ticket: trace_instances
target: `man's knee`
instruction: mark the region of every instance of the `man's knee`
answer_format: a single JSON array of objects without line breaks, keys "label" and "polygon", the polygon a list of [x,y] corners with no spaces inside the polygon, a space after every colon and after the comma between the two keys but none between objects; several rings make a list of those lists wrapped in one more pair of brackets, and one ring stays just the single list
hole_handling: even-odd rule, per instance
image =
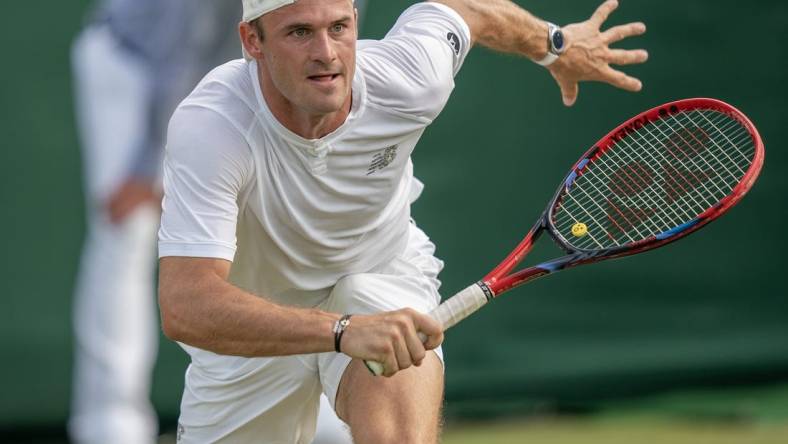
[{"label": "man's knee", "polygon": [[412,367],[389,378],[371,376],[360,361],[354,361],[349,367],[340,384],[337,407],[350,426],[355,444],[374,443],[436,443],[439,435],[443,389],[443,364],[436,354],[430,352],[420,367]]},{"label": "man's knee", "polygon": [[436,423],[434,427],[426,428],[402,424],[394,420],[377,421],[370,427],[359,430],[351,429],[354,444],[400,444],[404,443],[413,444],[435,444],[438,442],[439,428],[439,424]]},{"label": "man's knee", "polygon": [[406,443],[413,444],[437,444],[442,424],[440,406],[436,408],[429,412],[420,411],[417,416],[405,414],[400,416],[394,411],[388,412],[393,414],[379,416],[367,426],[359,430],[350,428],[355,444],[396,444]]}]

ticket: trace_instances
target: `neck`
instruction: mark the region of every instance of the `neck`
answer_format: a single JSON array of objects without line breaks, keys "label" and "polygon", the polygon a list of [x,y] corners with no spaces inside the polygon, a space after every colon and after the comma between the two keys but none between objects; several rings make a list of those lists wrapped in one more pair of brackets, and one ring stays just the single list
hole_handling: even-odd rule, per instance
[{"label": "neck", "polygon": [[352,94],[348,94],[346,101],[339,110],[328,113],[314,113],[296,106],[279,92],[274,85],[269,76],[264,76],[258,60],[257,66],[258,78],[264,100],[274,117],[286,128],[296,134],[306,139],[316,139],[324,137],[339,128],[345,121],[350,112],[352,104]]}]

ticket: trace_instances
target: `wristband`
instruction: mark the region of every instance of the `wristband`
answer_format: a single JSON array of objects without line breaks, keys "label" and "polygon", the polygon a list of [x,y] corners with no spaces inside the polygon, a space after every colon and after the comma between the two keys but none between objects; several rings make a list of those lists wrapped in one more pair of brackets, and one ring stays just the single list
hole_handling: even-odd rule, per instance
[{"label": "wristband", "polygon": [[352,315],[348,314],[344,314],[339,320],[335,322],[333,330],[334,332],[334,343],[336,353],[341,353],[340,349],[342,336],[350,323],[350,319]]}]

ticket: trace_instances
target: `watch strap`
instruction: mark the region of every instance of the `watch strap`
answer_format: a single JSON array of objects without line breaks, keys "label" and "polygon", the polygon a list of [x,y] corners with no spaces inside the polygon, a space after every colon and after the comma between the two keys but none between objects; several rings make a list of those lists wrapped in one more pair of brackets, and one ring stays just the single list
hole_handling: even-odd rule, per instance
[{"label": "watch strap", "polygon": [[546,22],[548,26],[547,47],[547,54],[542,59],[538,60],[534,60],[534,62],[542,66],[549,66],[558,59],[559,55],[553,49],[552,37],[555,30],[561,29],[556,25],[550,22]]},{"label": "watch strap", "polygon": [[534,62],[542,66],[548,66],[550,65],[557,60],[559,56],[553,53],[548,51],[548,52],[545,57],[539,60],[535,60]]}]

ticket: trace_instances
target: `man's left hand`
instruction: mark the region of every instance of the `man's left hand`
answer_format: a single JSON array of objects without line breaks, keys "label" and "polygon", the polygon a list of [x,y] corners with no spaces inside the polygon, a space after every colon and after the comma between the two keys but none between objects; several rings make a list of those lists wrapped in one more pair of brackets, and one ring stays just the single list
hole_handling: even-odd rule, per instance
[{"label": "man's left hand", "polygon": [[633,50],[611,49],[609,45],[629,37],[643,34],[646,30],[645,24],[638,22],[613,27],[603,32],[600,27],[608,17],[618,6],[618,0],[606,0],[587,21],[568,25],[562,28],[568,46],[566,50],[548,69],[560,87],[564,104],[571,107],[576,100],[578,93],[578,82],[588,80],[604,82],[628,91],[639,91],[642,87],[641,81],[611,67],[610,64],[623,65],[642,63],[648,59],[648,53],[642,49]]}]

